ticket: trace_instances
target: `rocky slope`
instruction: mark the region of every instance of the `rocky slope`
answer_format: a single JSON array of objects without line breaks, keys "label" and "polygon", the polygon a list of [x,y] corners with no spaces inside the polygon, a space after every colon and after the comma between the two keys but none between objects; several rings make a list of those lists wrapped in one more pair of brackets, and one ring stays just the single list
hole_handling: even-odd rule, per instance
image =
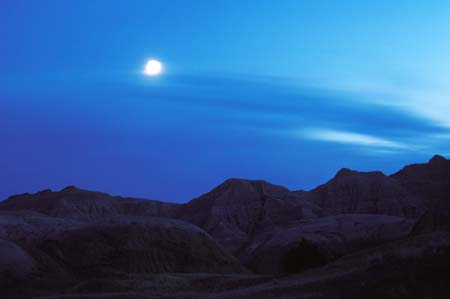
[{"label": "rocky slope", "polygon": [[102,193],[92,192],[71,188],[57,192],[44,191],[36,194],[12,197],[0,204],[0,277],[2,281],[0,288],[10,290],[12,298],[28,298],[35,294],[50,294],[58,290],[67,288],[86,280],[99,278],[108,281],[114,277],[125,277],[129,275],[173,272],[188,273],[244,273],[248,271],[202,229],[186,222],[166,217],[153,217],[173,213],[175,205],[137,199],[112,197]]},{"label": "rocky slope", "polygon": [[372,299],[386,298],[391,299],[399,298],[416,299],[428,298],[433,299],[447,299],[450,292],[449,282],[450,256],[450,232],[437,232],[413,237],[366,249],[346,256],[323,267],[307,270],[300,274],[278,277],[266,282],[255,283],[251,285],[204,296],[198,298],[221,299],[235,298],[240,299],[254,298],[267,299],[284,298],[289,299],[301,298],[334,299],[346,298],[353,299],[367,298]]},{"label": "rocky slope", "polygon": [[257,232],[273,228],[276,225],[299,219],[315,218],[315,206],[284,187],[271,184],[265,181],[257,181],[238,179],[229,179],[211,191],[189,202],[181,207],[179,217],[203,228],[207,231],[217,240],[232,252],[237,252],[243,248]]},{"label": "rocky slope", "polygon": [[73,186],[69,186],[57,192],[46,190],[32,194],[23,194],[12,196],[4,201],[0,202],[0,211],[15,211],[26,210],[38,212],[50,216],[85,221],[103,219],[120,216],[142,216],[171,217],[175,215],[178,204],[160,202],[159,201],[111,196],[105,193],[89,191],[80,189]]},{"label": "rocky slope", "polygon": [[19,246],[13,242],[5,240],[0,239],[0,287],[6,287],[9,285],[26,278],[31,275],[34,269],[35,264],[31,256],[24,250]]},{"label": "rocky slope", "polygon": [[93,277],[114,275],[118,273],[157,273],[166,272],[237,273],[244,272],[244,268],[231,256],[225,251],[207,234],[199,228],[180,221],[160,218],[152,218],[139,221],[134,220],[130,223],[102,224],[97,224],[66,231],[56,236],[39,240],[26,248],[31,248],[31,254],[44,254],[52,259],[76,276],[87,277]]},{"label": "rocky slope", "polygon": [[[390,299],[402,298],[409,299],[441,299],[448,298],[450,281],[448,273],[450,266],[450,234],[446,232],[437,232],[413,237],[370,248],[347,255],[322,267],[311,269],[295,275],[273,276],[260,276],[245,274],[222,275],[214,274],[200,274],[190,275],[175,273],[145,275],[135,274],[124,277],[117,276],[109,279],[90,279],[48,296],[36,297],[49,299],[64,298],[74,299],[85,298],[129,299],[159,298],[170,299],[248,299],[252,298],[269,299],[281,298],[286,299],[311,298],[318,299],[339,299],[343,298],[354,299],[366,298],[373,299],[385,298]],[[6,288],[2,294],[6,298],[28,298],[27,295],[17,297],[19,291]],[[9,297],[7,293],[16,295]]]},{"label": "rocky slope", "polygon": [[409,165],[389,177],[379,172],[364,172],[342,169],[328,182],[310,191],[294,191],[259,180],[229,179],[209,192],[184,204],[174,204],[148,200],[121,197],[69,187],[57,192],[46,190],[33,194],[16,195],[0,202],[0,280],[1,298],[269,298],[448,298],[450,291],[450,160],[436,156],[426,163]]},{"label": "rocky slope", "polygon": [[250,245],[239,256],[242,262],[255,272],[264,274],[279,273],[297,273],[309,268],[326,264],[346,254],[365,248],[376,246],[387,242],[404,238],[410,233],[414,221],[399,217],[382,215],[360,214],[341,214],[343,215],[324,217],[308,221],[300,221],[277,227],[272,230],[262,233],[255,237]]},{"label": "rocky slope", "polygon": [[436,155],[427,163],[408,165],[398,172],[391,175],[413,194],[421,198],[426,208],[426,211],[417,223],[414,229],[414,234],[450,229],[450,161],[441,156]]},{"label": "rocky slope", "polygon": [[400,216],[415,218],[421,215],[424,211],[423,204],[419,197],[411,193],[408,189],[403,187],[396,179],[385,175],[381,172],[377,171],[371,172],[360,172],[347,169],[341,169],[330,181],[305,194],[309,199],[319,205],[323,216],[336,215],[344,213],[364,213]]}]

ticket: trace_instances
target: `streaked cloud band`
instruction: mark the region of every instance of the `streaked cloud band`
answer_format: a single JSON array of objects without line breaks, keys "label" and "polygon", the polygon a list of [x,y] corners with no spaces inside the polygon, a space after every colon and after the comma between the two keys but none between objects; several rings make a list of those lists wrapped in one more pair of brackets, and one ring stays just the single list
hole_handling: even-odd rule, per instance
[{"label": "streaked cloud band", "polygon": [[390,149],[406,149],[409,147],[407,145],[397,141],[391,140],[376,136],[348,131],[344,131],[328,129],[316,128],[306,129],[301,131],[300,134],[305,138],[321,141],[331,142],[345,144],[351,144],[360,146],[376,148],[381,149],[381,148]]}]

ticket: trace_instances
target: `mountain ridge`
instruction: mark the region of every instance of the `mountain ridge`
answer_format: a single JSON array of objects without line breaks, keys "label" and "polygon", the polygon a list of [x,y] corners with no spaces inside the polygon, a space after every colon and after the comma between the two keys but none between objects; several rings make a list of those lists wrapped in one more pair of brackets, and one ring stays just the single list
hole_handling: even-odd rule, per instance
[{"label": "mountain ridge", "polygon": [[[360,298],[377,291],[382,297],[397,298],[407,286],[419,284],[408,273],[413,273],[426,282],[426,287],[439,289],[445,295],[450,289],[440,287],[449,281],[440,282],[450,261],[450,161],[436,154],[428,162],[408,165],[390,176],[378,171],[363,172],[342,168],[328,181],[309,191],[296,191],[262,180],[230,178],[209,191],[185,203],[180,204],[120,196],[68,186],[58,191],[46,189],[33,193],[13,195],[0,203],[0,290],[8,290],[6,298],[29,298],[65,294],[73,299],[79,294],[94,297],[104,291],[105,298],[154,298],[156,292],[166,298],[210,298],[219,288],[225,298],[255,298],[273,298],[267,290],[276,290],[288,298],[298,298],[299,294],[309,295],[310,287],[321,289],[313,298],[337,298],[331,294],[345,294],[345,298]],[[364,279],[366,286],[335,287],[348,279]],[[400,288],[384,290],[383,284]],[[397,284],[382,277],[394,277]],[[277,287],[280,276],[283,282]],[[139,294],[129,295],[139,289]]]}]

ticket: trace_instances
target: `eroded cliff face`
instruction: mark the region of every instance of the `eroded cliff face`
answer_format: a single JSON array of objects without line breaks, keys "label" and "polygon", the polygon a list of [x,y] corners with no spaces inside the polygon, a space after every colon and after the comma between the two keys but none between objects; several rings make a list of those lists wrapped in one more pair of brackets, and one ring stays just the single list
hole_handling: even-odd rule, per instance
[{"label": "eroded cliff face", "polygon": [[426,232],[450,230],[450,161],[441,156],[436,155],[427,163],[409,165],[391,176],[399,182],[408,190],[413,194],[421,198],[424,204],[426,211],[417,223],[412,234],[418,234]]},{"label": "eroded cliff face", "polygon": [[164,217],[171,218],[175,215],[179,204],[167,203],[151,200],[111,196],[105,193],[89,191],[80,189],[74,186],[69,186],[57,192],[46,190],[32,194],[23,194],[12,196],[4,201],[0,202],[0,210],[5,211],[21,211],[25,210],[38,212],[48,216],[81,221],[96,221],[100,219],[105,219],[121,216],[141,216]]},{"label": "eroded cliff face", "polygon": [[207,273],[242,273],[244,269],[237,260],[225,251],[207,234],[199,228],[180,221],[159,218],[142,221],[133,221],[132,223],[96,224],[81,228],[67,231],[53,238],[40,240],[33,244],[39,252],[43,252],[68,268],[75,275],[85,277],[92,277],[105,276],[116,273],[151,273],[174,272],[190,273],[194,272]]},{"label": "eroded cliff face", "polygon": [[404,238],[410,233],[414,221],[401,217],[383,215],[363,214],[341,214],[343,215],[323,217],[308,221],[300,221],[277,227],[272,230],[261,233],[254,238],[252,242],[239,256],[244,265],[257,273],[267,274],[280,273],[297,273],[309,268],[324,265],[344,255],[366,248],[372,247]]},{"label": "eroded cliff face", "polygon": [[185,222],[174,219],[149,217],[128,217],[108,218],[108,221],[100,221],[80,222],[33,213],[22,213],[0,212],[1,226],[8,223],[0,232],[0,276],[3,278],[1,288],[37,289],[44,294],[73,286],[84,280],[99,279],[108,280],[129,275],[142,275],[158,273],[244,273],[248,272],[239,261],[225,250],[201,228]]},{"label": "eroded cliff face", "polygon": [[387,176],[380,172],[359,172],[346,169],[341,169],[330,181],[325,184],[318,187],[307,194],[310,200],[318,204],[321,209],[321,214],[325,216],[342,214],[343,213],[363,213],[388,215],[415,218],[421,215],[425,211],[421,198],[411,193],[405,188],[395,179]]},{"label": "eroded cliff face", "polygon": [[420,197],[429,206],[433,206],[434,203],[440,200],[450,198],[450,161],[441,156],[436,155],[426,163],[414,164],[406,166],[401,170],[391,176],[391,177],[395,179],[406,189],[411,193]]},{"label": "eroded cliff face", "polygon": [[180,211],[180,218],[193,223],[203,228],[222,244],[232,252],[237,252],[250,241],[253,236],[260,232],[274,227],[279,224],[287,223],[293,220],[315,217],[313,205],[308,202],[286,188],[268,183],[264,181],[255,181],[239,179],[229,179],[211,191],[183,205]]},{"label": "eroded cliff face", "polygon": [[0,287],[5,298],[32,298],[38,296],[77,298],[78,295],[109,298],[217,298],[298,298],[302,296],[317,298],[399,298],[444,298],[450,291],[448,277],[450,266],[450,160],[435,155],[428,163],[410,165],[390,176],[377,172],[358,172],[343,168],[328,182],[310,191],[294,191],[259,180],[229,179],[209,192],[185,204],[174,204],[148,200],[111,196],[104,193],[82,190],[72,186],[57,192],[46,190],[37,193],[13,196],[0,203]]}]

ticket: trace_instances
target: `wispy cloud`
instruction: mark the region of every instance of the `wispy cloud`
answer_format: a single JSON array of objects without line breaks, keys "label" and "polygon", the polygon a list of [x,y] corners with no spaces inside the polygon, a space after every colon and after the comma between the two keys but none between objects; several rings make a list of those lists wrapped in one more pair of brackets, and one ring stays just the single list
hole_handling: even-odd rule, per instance
[{"label": "wispy cloud", "polygon": [[[431,84],[425,83],[426,79],[413,81],[413,84],[396,84],[395,82],[374,80],[369,82],[360,81],[335,83],[334,88],[350,92],[354,92],[362,96],[360,97],[367,101],[397,108],[413,115],[419,118],[427,119],[436,126],[446,129],[450,129],[450,90],[448,87],[448,82]],[[329,86],[333,86],[330,82]]]},{"label": "wispy cloud", "polygon": [[391,140],[376,136],[346,131],[333,130],[329,129],[314,128],[312,129],[306,129],[298,132],[302,137],[322,141],[331,142],[345,144],[349,144],[373,148],[378,150],[383,149],[406,149],[410,147],[403,143],[396,141]]}]

